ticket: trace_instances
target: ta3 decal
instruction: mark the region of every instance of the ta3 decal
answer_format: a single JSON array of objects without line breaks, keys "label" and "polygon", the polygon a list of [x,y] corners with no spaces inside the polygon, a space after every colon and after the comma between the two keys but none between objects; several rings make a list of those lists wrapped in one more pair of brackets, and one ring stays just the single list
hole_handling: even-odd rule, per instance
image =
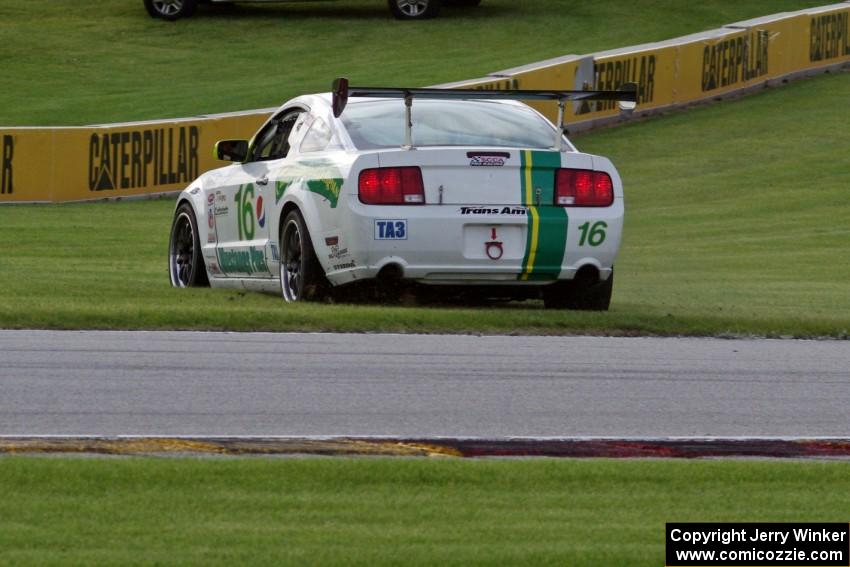
[{"label": "ta3 decal", "polygon": [[407,240],[408,236],[407,224],[407,220],[403,219],[383,219],[374,221],[374,240]]}]

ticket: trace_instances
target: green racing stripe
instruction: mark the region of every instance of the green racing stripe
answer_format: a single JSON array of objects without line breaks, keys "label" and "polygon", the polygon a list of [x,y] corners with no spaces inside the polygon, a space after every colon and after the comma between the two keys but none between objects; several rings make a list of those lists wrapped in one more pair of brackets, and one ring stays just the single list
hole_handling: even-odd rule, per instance
[{"label": "green racing stripe", "polygon": [[526,150],[521,152],[521,203],[527,207],[527,236],[525,252],[522,263],[522,270],[518,277],[521,281],[548,280],[556,279],[560,273],[565,250],[567,237],[568,217],[566,209],[554,205],[555,172],[561,165],[559,152],[551,152]]}]

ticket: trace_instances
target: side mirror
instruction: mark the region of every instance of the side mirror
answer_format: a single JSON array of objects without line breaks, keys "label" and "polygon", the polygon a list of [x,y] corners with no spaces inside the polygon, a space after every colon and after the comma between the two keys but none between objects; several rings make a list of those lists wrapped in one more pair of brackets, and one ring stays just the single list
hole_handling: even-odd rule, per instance
[{"label": "side mirror", "polygon": [[247,158],[249,145],[247,140],[223,140],[216,142],[214,152],[216,159],[223,161],[238,162],[244,162]]}]

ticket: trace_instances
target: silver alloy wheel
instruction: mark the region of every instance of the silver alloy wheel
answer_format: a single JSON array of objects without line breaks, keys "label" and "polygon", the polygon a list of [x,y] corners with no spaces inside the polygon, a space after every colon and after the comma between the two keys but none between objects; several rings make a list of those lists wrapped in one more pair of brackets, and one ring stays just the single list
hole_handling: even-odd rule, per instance
[{"label": "silver alloy wheel", "polygon": [[400,11],[402,11],[407,17],[419,17],[428,9],[429,0],[395,0]]},{"label": "silver alloy wheel", "polygon": [[171,282],[174,287],[184,288],[189,286],[193,276],[194,246],[195,235],[191,220],[187,212],[181,212],[175,221],[172,230],[169,254],[169,269]]},{"label": "silver alloy wheel", "polygon": [[153,0],[152,4],[155,10],[162,16],[169,17],[177,15],[182,9],[184,4],[184,0]]},{"label": "silver alloy wheel", "polygon": [[301,236],[297,220],[293,219],[285,225],[281,241],[281,252],[280,273],[282,294],[285,301],[294,302],[301,299],[301,289],[303,278],[303,270],[302,263],[303,253]]}]

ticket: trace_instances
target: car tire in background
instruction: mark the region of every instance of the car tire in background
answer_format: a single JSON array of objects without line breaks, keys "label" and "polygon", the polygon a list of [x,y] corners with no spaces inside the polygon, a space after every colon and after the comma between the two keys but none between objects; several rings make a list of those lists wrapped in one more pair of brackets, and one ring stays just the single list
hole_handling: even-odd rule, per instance
[{"label": "car tire in background", "polygon": [[548,286],[543,290],[544,306],[548,309],[563,309],[593,311],[608,311],[613,291],[614,275],[613,271],[607,280],[600,281],[593,277],[588,277],[580,271],[575,280],[561,281]]},{"label": "car tire in background", "polygon": [[282,298],[287,302],[293,302],[307,300],[318,300],[323,298],[328,287],[328,283],[321,266],[318,261],[304,219],[298,210],[292,210],[286,216],[281,226],[279,243],[280,259],[280,281]]},{"label": "car tire in background", "polygon": [[405,20],[411,20],[432,18],[437,16],[440,10],[442,0],[388,0],[389,8],[395,18]]},{"label": "car tire in background", "polygon": [[183,203],[176,211],[172,225],[169,243],[169,273],[172,287],[207,287],[209,283],[203,258],[197,224],[194,211],[189,203]]},{"label": "car tire in background", "polygon": [[179,18],[192,16],[197,8],[198,0],[143,0],[145,8],[151,17],[172,21],[179,19]]}]

